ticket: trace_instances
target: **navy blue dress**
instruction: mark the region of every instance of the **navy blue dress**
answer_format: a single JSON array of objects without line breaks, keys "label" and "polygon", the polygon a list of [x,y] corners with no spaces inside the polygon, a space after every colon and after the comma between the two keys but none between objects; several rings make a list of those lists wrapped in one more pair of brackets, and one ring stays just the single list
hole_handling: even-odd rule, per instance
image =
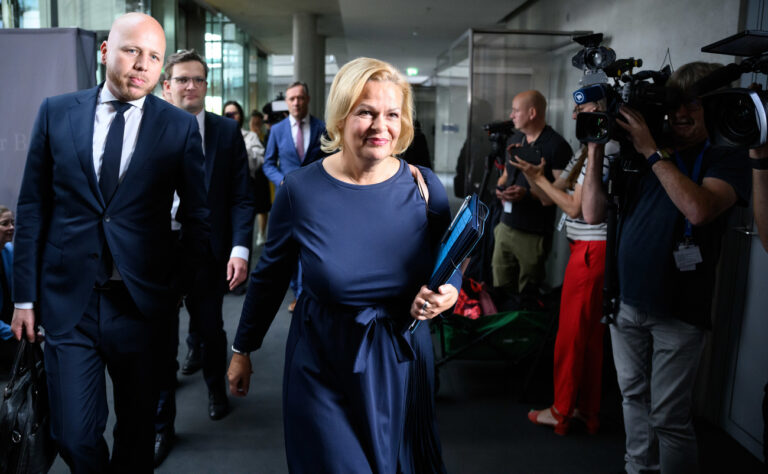
[{"label": "navy blue dress", "polygon": [[[431,273],[436,242],[449,223],[450,215],[446,193],[436,176],[428,169],[420,168],[430,191],[429,212],[406,163],[402,159],[399,171],[386,181],[371,185],[356,185],[339,181],[327,173],[319,161],[290,173],[277,193],[269,221],[269,237],[259,263],[253,271],[234,344],[239,351],[257,350],[284,297],[297,257],[303,266],[304,289],[296,305],[286,346],[283,400],[286,452],[290,471],[297,473],[397,473],[398,457],[409,459],[419,453],[400,453],[401,445],[409,448],[415,443],[403,443],[409,397],[409,380],[418,354],[432,353],[427,324],[422,324],[416,337],[408,334],[410,304]],[[461,279],[458,271],[451,282],[458,287]]]}]

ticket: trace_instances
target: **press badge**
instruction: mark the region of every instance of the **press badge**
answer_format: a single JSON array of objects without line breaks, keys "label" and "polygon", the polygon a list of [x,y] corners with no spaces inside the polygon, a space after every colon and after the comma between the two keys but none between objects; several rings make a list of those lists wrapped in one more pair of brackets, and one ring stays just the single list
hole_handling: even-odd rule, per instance
[{"label": "press badge", "polygon": [[681,271],[691,271],[695,270],[697,264],[703,262],[699,246],[691,243],[681,243],[673,253],[677,268]]},{"label": "press badge", "polygon": [[504,201],[503,205],[503,209],[504,213],[511,213],[512,211],[513,203],[510,201]]}]

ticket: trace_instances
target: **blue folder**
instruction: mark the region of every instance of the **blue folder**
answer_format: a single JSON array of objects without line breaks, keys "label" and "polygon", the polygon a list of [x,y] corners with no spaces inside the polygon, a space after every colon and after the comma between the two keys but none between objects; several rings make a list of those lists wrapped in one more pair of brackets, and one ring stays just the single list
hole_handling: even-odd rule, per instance
[{"label": "blue folder", "polygon": [[[478,198],[477,193],[466,197],[456,216],[442,238],[439,246],[435,265],[427,287],[432,291],[437,292],[439,287],[447,282],[463,261],[467,258],[484,234],[486,220],[489,213],[487,206]],[[410,327],[412,333],[418,326],[419,320],[415,320]]]}]

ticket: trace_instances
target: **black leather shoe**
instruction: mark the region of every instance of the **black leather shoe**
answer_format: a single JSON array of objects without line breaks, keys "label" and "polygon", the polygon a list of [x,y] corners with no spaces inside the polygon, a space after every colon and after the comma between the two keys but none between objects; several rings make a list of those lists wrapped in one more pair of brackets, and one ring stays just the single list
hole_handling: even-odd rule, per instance
[{"label": "black leather shoe", "polygon": [[189,346],[187,356],[184,363],[182,367],[182,375],[189,375],[193,374],[202,368],[202,351],[200,345],[194,346]]},{"label": "black leather shoe", "polygon": [[209,417],[213,420],[218,420],[224,417],[228,414],[229,408],[228,399],[225,390],[221,389],[222,390],[209,390],[209,402],[208,409]]},{"label": "black leather shoe", "polygon": [[163,462],[170,452],[175,440],[175,435],[173,431],[164,431],[157,433],[154,446],[154,467],[158,467]]}]

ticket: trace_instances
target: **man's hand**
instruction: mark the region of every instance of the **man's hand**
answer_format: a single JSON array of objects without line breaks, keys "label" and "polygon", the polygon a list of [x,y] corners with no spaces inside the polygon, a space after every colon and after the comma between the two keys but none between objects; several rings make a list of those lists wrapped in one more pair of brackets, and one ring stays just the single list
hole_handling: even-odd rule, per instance
[{"label": "man's hand", "polygon": [[14,311],[11,324],[11,329],[16,339],[21,340],[25,335],[29,342],[35,343],[38,338],[42,339],[42,334],[35,334],[35,318],[34,309],[22,309],[16,308]]},{"label": "man's hand", "polygon": [[507,153],[512,157],[514,153],[513,149],[518,148],[522,148],[522,143],[515,143],[508,145],[506,149]]},{"label": "man's hand", "polygon": [[527,188],[517,185],[513,185],[501,190],[497,189],[496,193],[498,198],[502,200],[502,201],[517,202],[521,200],[525,197],[528,192]]},{"label": "man's hand", "polygon": [[546,161],[543,157],[538,165],[534,165],[519,158],[520,157],[514,156],[515,160],[510,162],[511,165],[521,170],[529,183],[533,183],[545,176],[545,171]]},{"label": "man's hand", "polygon": [[229,287],[230,291],[242,283],[246,279],[248,270],[247,269],[247,261],[238,257],[231,257],[227,265],[227,280],[229,283]]},{"label": "man's hand", "polygon": [[768,157],[768,143],[756,148],[749,149],[749,157],[753,159],[757,159],[764,158]]},{"label": "man's hand", "polygon": [[653,154],[657,150],[657,146],[643,117],[640,113],[626,106],[622,106],[619,111],[626,120],[626,122],[617,119],[616,122],[629,133],[634,148],[646,158]]},{"label": "man's hand", "polygon": [[234,396],[243,397],[248,394],[250,383],[250,377],[253,372],[250,359],[248,355],[238,353],[234,353],[231,360],[227,374],[230,392]]}]

